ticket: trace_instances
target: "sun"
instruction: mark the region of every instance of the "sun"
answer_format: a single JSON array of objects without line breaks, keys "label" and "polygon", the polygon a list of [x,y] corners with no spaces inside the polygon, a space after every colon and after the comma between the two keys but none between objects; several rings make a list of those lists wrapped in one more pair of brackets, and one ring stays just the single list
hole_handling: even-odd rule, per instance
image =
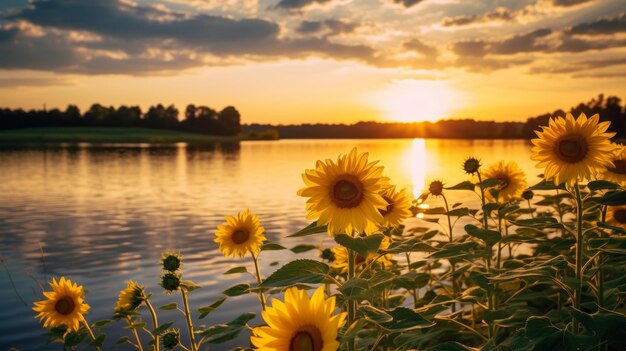
[{"label": "sun", "polygon": [[380,90],[366,95],[367,102],[380,111],[383,118],[393,121],[408,122],[436,121],[441,119],[450,117],[450,113],[459,108],[461,104],[462,98],[461,94],[452,87],[447,81],[435,80],[425,80],[406,79],[402,80],[397,80],[387,84]]}]

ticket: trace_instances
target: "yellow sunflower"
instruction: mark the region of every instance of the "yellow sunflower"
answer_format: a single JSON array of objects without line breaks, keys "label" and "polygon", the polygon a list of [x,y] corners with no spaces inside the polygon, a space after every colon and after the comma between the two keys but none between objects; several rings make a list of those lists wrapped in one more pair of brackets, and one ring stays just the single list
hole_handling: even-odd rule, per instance
[{"label": "yellow sunflower", "polygon": [[505,163],[504,161],[500,161],[487,168],[482,174],[483,179],[498,179],[501,183],[496,187],[499,191],[498,196],[496,200],[488,190],[486,193],[487,198],[491,201],[499,201],[506,202],[520,197],[523,192],[528,186],[525,175],[518,165],[514,162]]},{"label": "yellow sunflower", "polygon": [[144,287],[140,285],[132,280],[129,280],[126,288],[122,290],[119,294],[118,299],[116,306],[114,310],[117,313],[129,313],[135,311],[141,304],[145,300]]},{"label": "yellow sunflower", "polygon": [[310,299],[305,291],[293,287],[286,290],[284,303],[276,299],[272,299],[272,306],[262,312],[262,316],[267,326],[255,327],[250,341],[257,349],[267,351],[337,351],[340,345],[337,340],[338,330],[345,324],[346,312],[332,315],[336,308],[335,303],[335,297],[325,298],[323,287],[319,287]]},{"label": "yellow sunflower", "polygon": [[410,210],[411,204],[411,200],[404,189],[397,191],[395,187],[390,187],[381,194],[383,198],[388,204],[386,208],[378,211],[383,215],[383,227],[398,227],[402,222],[405,219],[413,215]]},{"label": "yellow sunflower", "polygon": [[[332,250],[334,256],[334,260],[332,264],[332,267],[344,273],[348,272],[348,252],[346,248],[342,246],[335,246]],[[356,253],[355,262],[355,267],[363,267],[372,262],[378,255],[377,253],[370,253],[365,259],[360,255]],[[392,264],[392,254],[388,254],[380,257],[375,262],[389,268]],[[384,250],[388,248],[390,244],[389,238],[385,236],[382,241],[380,247],[381,250]]]},{"label": "yellow sunflower", "polygon": [[584,179],[590,179],[594,175],[604,172],[609,167],[613,166],[610,159],[614,148],[609,139],[616,134],[606,132],[611,122],[599,122],[599,115],[597,114],[588,119],[583,113],[576,120],[569,112],[565,118],[550,119],[549,125],[536,132],[538,138],[532,140],[533,145],[531,159],[537,161],[537,168],[545,168],[544,175],[546,180],[554,180],[555,184],[567,183],[571,184]]},{"label": "yellow sunflower", "polygon": [[337,162],[330,160],[318,161],[315,169],[307,169],[303,175],[303,179],[306,186],[298,191],[298,195],[309,198],[306,205],[307,213],[307,219],[316,220],[319,226],[328,225],[328,231],[329,235],[344,233],[352,235],[354,231],[369,233],[376,231],[383,218],[379,210],[385,210],[388,204],[379,193],[388,187],[388,179],[382,176],[383,166],[376,166],[377,162],[368,162],[368,153],[359,154],[356,148],[353,148],[348,155],[339,155]]},{"label": "yellow sunflower", "polygon": [[608,167],[607,170],[600,175],[600,179],[614,182],[626,187],[626,146],[614,144],[617,150],[611,160],[615,167]]},{"label": "yellow sunflower", "polygon": [[626,206],[611,206],[607,208],[606,218],[606,222],[611,225],[621,227],[626,229]]},{"label": "yellow sunflower", "polygon": [[80,327],[80,322],[84,320],[83,314],[86,314],[90,307],[84,300],[84,290],[82,286],[78,285],[63,277],[61,277],[58,282],[53,278],[50,284],[52,291],[47,291],[43,292],[46,300],[35,302],[33,310],[38,313],[36,317],[44,322],[44,328],[53,327],[66,326],[67,328],[65,335],[72,331],[78,331]]},{"label": "yellow sunflower", "polygon": [[234,256],[243,257],[249,252],[255,255],[259,253],[262,245],[266,238],[264,235],[264,228],[260,225],[259,218],[248,210],[240,214],[239,212],[236,216],[226,216],[226,224],[218,226],[218,229],[215,234],[215,242],[219,244],[220,251],[226,256]]}]

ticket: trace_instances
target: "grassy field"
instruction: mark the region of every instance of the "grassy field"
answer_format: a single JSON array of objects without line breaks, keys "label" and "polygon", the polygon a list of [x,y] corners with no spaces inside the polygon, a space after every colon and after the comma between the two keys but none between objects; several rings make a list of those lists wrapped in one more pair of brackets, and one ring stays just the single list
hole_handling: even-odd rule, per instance
[{"label": "grassy field", "polygon": [[221,141],[236,141],[240,139],[236,137],[226,137],[196,134],[176,131],[138,128],[94,127],[60,127],[56,128],[39,128],[8,130],[0,131],[0,143],[48,143],[65,142],[74,143],[78,142],[101,143],[173,143],[178,142],[201,143]]}]

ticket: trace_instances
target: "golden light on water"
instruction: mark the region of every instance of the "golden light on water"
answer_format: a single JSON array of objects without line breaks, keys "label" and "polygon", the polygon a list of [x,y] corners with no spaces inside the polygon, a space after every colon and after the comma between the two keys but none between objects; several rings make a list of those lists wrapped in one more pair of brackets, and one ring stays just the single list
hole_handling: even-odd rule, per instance
[{"label": "golden light on water", "polygon": [[408,166],[412,185],[412,193],[415,199],[421,195],[423,189],[425,188],[427,164],[427,160],[426,141],[423,139],[414,139],[411,144],[411,147],[405,155],[402,163]]}]

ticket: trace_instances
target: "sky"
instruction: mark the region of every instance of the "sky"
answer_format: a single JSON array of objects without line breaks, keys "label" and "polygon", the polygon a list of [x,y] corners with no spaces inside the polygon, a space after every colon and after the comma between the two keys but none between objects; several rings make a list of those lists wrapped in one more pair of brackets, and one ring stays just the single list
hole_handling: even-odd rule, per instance
[{"label": "sky", "polygon": [[84,110],[94,103],[106,105],[139,105],[143,108],[159,103],[174,104],[182,111],[190,103],[220,109],[231,104],[240,111],[243,123],[297,124],[302,123],[351,123],[364,120],[405,122],[457,118],[504,121],[518,121],[561,108],[565,109],[603,93],[626,98],[626,1],[615,0],[205,0],[1,0],[0,5],[0,106],[14,108],[61,108],[74,103]]}]

